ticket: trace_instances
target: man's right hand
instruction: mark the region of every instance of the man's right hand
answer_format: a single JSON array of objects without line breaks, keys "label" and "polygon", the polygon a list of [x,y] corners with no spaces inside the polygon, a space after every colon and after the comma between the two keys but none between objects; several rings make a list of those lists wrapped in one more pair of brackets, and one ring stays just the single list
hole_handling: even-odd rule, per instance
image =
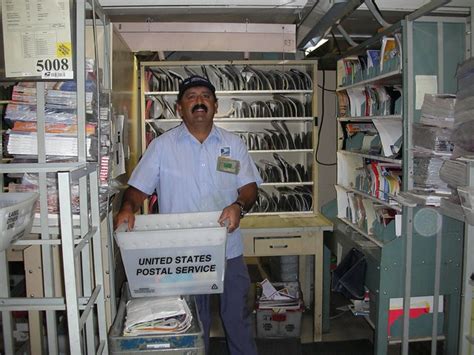
[{"label": "man's right hand", "polygon": [[133,230],[135,223],[135,214],[140,208],[144,201],[148,196],[148,195],[130,185],[125,191],[123,196],[122,203],[121,207],[118,213],[114,219],[114,230],[116,230],[118,226],[124,223],[128,223],[128,230]]},{"label": "man's right hand", "polygon": [[116,230],[121,224],[126,223],[127,223],[128,227],[129,232],[130,231],[134,228],[135,220],[135,214],[132,212],[128,210],[120,210],[118,214],[115,216],[114,221],[114,230]]}]

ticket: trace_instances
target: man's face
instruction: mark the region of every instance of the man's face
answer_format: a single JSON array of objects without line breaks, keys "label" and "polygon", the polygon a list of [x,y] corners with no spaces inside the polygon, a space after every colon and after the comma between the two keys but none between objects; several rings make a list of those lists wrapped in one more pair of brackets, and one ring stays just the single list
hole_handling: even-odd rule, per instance
[{"label": "man's face", "polygon": [[177,102],[177,109],[179,114],[188,126],[192,126],[204,124],[205,125],[212,125],[213,118],[218,106],[215,98],[211,90],[206,87],[198,86],[189,88],[185,91],[180,101]]}]

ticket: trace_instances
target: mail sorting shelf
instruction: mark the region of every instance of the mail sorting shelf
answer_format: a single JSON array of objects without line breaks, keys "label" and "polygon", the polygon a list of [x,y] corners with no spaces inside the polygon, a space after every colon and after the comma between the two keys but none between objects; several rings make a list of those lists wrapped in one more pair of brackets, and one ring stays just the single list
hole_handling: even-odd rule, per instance
[{"label": "mail sorting shelf", "polygon": [[313,131],[316,108],[315,89],[315,79],[316,61],[222,61],[215,62],[143,62],[141,68],[142,87],[141,98],[142,117],[146,123],[142,128],[142,150],[146,148],[145,133],[156,135],[181,123],[181,119],[177,118],[173,106],[177,93],[178,84],[182,78],[194,73],[208,76],[216,87],[219,107],[214,123],[239,135],[246,144],[264,179],[256,205],[251,214],[305,213],[312,214],[318,208],[317,192],[314,188],[317,184],[317,165],[314,161],[314,149],[316,141]]},{"label": "mail sorting shelf", "polygon": [[[47,164],[0,164],[0,173],[5,174],[25,173],[38,174],[40,179],[40,207],[42,211],[47,211],[46,175],[56,174],[58,181],[59,220],[60,224],[59,235],[50,232],[47,213],[41,213],[40,239],[21,239],[15,242],[16,246],[29,245],[41,245],[43,255],[44,291],[44,297],[27,298],[21,297],[10,297],[9,287],[0,287],[0,310],[2,314],[4,349],[7,354],[14,354],[12,312],[17,311],[34,311],[46,311],[46,324],[49,353],[56,354],[58,350],[57,311],[65,312],[67,316],[67,331],[70,352],[74,354],[86,353],[90,354],[108,353],[108,347],[106,330],[100,230],[100,217],[98,199],[98,180],[96,163],[51,163]],[[55,282],[53,274],[55,265],[51,256],[51,247],[60,247],[61,251],[64,297],[58,297],[54,294]],[[71,204],[71,186],[76,183],[79,185],[81,220],[80,226],[74,225]],[[0,251],[0,284],[9,285],[8,261],[5,251]],[[76,261],[82,261],[82,269],[77,268]],[[96,325],[99,329],[96,338]]]},{"label": "mail sorting shelf", "polygon": [[[315,259],[314,268],[314,296],[313,315],[313,341],[317,342],[322,340],[323,314],[323,238],[324,231],[332,231],[332,223],[322,215],[269,215],[265,216],[253,216],[245,217],[241,222],[241,227],[244,243],[244,256],[271,256],[300,255],[299,268],[299,280],[306,280],[305,273],[306,255],[314,255]],[[310,285],[306,284],[302,287],[304,298],[310,291]]]},{"label": "mail sorting shelf", "polygon": [[[413,188],[415,172],[413,168],[412,124],[420,119],[421,111],[416,104],[415,81],[422,75],[431,75],[435,78],[439,78],[440,92],[456,91],[453,81],[457,63],[465,57],[465,18],[431,17],[413,18],[409,16],[405,20],[386,29],[348,52],[348,57],[367,53],[368,49],[380,49],[385,38],[398,36],[401,42],[400,54],[383,65],[383,70],[374,69],[357,73],[338,90],[338,99],[343,98],[343,93],[350,90],[369,93],[384,86],[401,91],[401,95],[389,112],[373,107],[367,112],[362,108],[362,113],[350,109],[369,101],[355,99],[347,111],[352,111],[350,117],[343,117],[344,103],[339,103],[339,136],[337,202],[337,210],[332,213],[339,218],[335,224],[333,251],[339,256],[353,247],[363,252],[367,259],[367,270],[365,284],[371,294],[371,308],[370,317],[375,329],[375,354],[386,354],[389,341],[402,341],[402,354],[408,353],[408,341],[431,338],[433,349],[439,337],[445,337],[447,353],[457,353],[456,334],[459,328],[456,317],[459,311],[460,253],[462,246],[462,236],[459,223],[449,218],[435,218],[436,213],[422,206],[395,198],[386,199],[384,191],[379,195],[376,179],[374,189],[366,188],[372,184],[354,172],[377,166],[392,168],[397,176],[403,175],[398,187],[405,191]],[[351,137],[343,132],[349,125],[367,122],[374,125],[379,133],[391,126],[391,130],[398,130],[396,138],[403,138],[403,154],[401,158],[387,154],[374,154],[367,143],[367,137]],[[428,317],[409,319],[410,302],[405,302],[403,321],[391,333],[388,324],[388,312],[391,299],[403,297],[407,301],[410,297],[433,295],[433,309],[437,310],[440,294],[446,302],[443,313],[434,312]],[[398,222],[381,223],[371,217],[374,203],[396,212]],[[436,226],[438,221],[442,227],[439,232],[422,234],[421,227]],[[390,148],[397,146],[396,142],[390,142]],[[375,116],[360,116],[366,112]],[[368,217],[356,218],[363,215]]]}]

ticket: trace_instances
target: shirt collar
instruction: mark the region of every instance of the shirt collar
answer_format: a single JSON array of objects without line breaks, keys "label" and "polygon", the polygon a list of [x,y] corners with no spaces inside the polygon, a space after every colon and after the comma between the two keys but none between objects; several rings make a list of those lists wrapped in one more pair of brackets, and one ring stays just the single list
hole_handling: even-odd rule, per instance
[{"label": "shirt collar", "polygon": [[[178,128],[179,130],[177,134],[177,139],[180,140],[187,139],[191,140],[195,140],[194,136],[190,133],[183,121]],[[222,139],[221,135],[214,123],[211,130],[211,131],[205,142],[213,140],[221,141]]]}]

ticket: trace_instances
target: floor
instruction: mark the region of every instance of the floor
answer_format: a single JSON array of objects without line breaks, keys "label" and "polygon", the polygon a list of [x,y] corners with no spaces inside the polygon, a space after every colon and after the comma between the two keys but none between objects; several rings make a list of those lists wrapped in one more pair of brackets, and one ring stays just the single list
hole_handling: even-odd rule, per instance
[{"label": "floor", "polygon": [[[301,339],[257,339],[257,344],[259,355],[308,355],[312,354],[339,355],[373,355],[373,330],[366,320],[361,317],[355,317],[347,307],[350,302],[340,294],[332,292],[330,299],[330,322],[329,331],[323,334],[321,343],[312,343],[312,311],[306,311],[302,318]],[[211,329],[211,355],[227,355],[225,336],[218,313],[218,299],[216,295],[212,300],[213,314],[213,321]],[[409,355],[419,355],[430,354],[430,342],[410,343]],[[394,344],[389,346],[388,355],[396,355],[401,354],[401,344]],[[255,291],[255,283],[249,293],[249,309],[254,309]],[[255,270],[249,267],[249,273],[253,282],[262,281],[254,279],[262,276],[255,274]],[[252,314],[255,325],[255,310]],[[256,336],[256,325],[253,332]],[[439,350],[438,355],[443,353]]]},{"label": "floor", "polygon": [[[259,355],[267,355],[289,354],[293,355],[318,353],[331,355],[332,351],[328,350],[329,347],[336,349],[335,354],[372,354],[372,340],[373,330],[363,318],[359,317],[354,317],[347,307],[348,301],[338,294],[331,295],[330,316],[330,331],[323,334],[322,343],[313,343],[312,311],[308,310],[302,316],[301,339],[257,339],[257,344],[259,351]],[[226,355],[227,351],[225,345],[225,336],[218,312],[218,296],[213,296],[212,301],[213,320],[211,330],[211,355]],[[265,271],[260,268],[260,272],[256,271],[255,267],[249,266],[249,272],[252,282],[252,286],[249,292],[249,300],[248,305],[249,309],[254,309],[255,292],[255,283],[268,276]],[[257,336],[256,331],[255,310],[252,315],[254,326],[254,335]],[[344,351],[346,346],[348,352]],[[354,348],[359,350],[354,352]]]},{"label": "floor", "polygon": [[[354,317],[349,310],[344,310],[341,297],[335,295],[332,299],[337,301],[337,304],[331,305],[330,331],[323,334],[322,343],[312,343],[312,312],[308,311],[303,315],[302,322],[302,335],[300,339],[293,339],[289,338],[281,339],[257,339],[257,346],[259,355],[297,355],[324,354],[328,355],[335,354],[341,355],[348,354],[372,355],[372,329],[364,319],[358,317]],[[217,298],[213,299],[213,322],[211,330],[211,351],[210,355],[228,355],[225,343],[225,335],[218,315]],[[255,311],[252,315],[255,325]],[[256,336],[256,325],[253,332]]]}]

